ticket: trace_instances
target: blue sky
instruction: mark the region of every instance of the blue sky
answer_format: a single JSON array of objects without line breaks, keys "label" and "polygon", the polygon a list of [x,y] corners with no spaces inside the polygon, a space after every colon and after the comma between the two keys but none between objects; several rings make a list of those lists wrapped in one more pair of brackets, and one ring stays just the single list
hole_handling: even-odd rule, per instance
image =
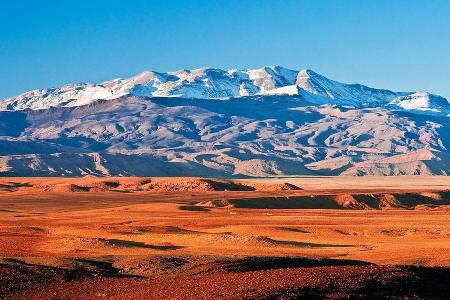
[{"label": "blue sky", "polygon": [[358,82],[372,86],[400,90],[426,90],[450,98],[450,1],[444,0],[349,0],[319,1],[216,0],[202,1],[191,0],[131,1],[94,1],[43,0],[39,1],[0,1],[0,98],[12,96],[29,90],[50,87],[72,82],[98,82],[118,77],[127,77],[147,69],[165,71],[206,66],[225,68],[253,68],[268,65],[280,65],[295,69],[310,68],[331,78],[345,82]]}]

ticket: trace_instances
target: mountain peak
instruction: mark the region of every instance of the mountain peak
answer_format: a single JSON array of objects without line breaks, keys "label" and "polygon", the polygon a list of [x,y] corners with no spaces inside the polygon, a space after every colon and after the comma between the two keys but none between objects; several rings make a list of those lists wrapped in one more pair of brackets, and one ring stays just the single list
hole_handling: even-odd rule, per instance
[{"label": "mountain peak", "polygon": [[[128,95],[150,97],[176,97],[210,99],[221,99],[235,97],[265,95],[300,95],[307,101],[318,104],[328,104],[361,107],[383,107],[387,105],[400,109],[406,109],[410,107],[425,107],[432,106],[441,109],[447,109],[448,101],[444,98],[422,92],[414,93],[394,92],[387,90],[371,88],[360,84],[347,84],[332,80],[310,69],[305,69],[298,71],[277,65],[264,67],[257,69],[237,69],[227,70],[211,67],[203,67],[191,70],[183,69],[177,71],[165,73],[147,70],[127,79],[116,79],[97,84],[70,84],[55,88],[32,91],[5,100],[0,103],[0,110],[44,109],[56,106],[76,106],[88,104],[101,99],[109,100]],[[400,98],[408,95],[410,99]],[[412,100],[416,104],[409,104]]]},{"label": "mountain peak", "polygon": [[318,76],[319,74],[311,69],[303,69],[299,71],[299,76],[307,76],[309,77]]},{"label": "mountain peak", "polygon": [[421,91],[412,94],[400,96],[392,100],[389,104],[391,106],[396,106],[408,110],[431,111],[436,111],[438,112],[442,110],[450,110],[450,104],[447,99],[440,96],[431,94],[427,92]]},{"label": "mountain peak", "polygon": [[[334,82],[321,75],[310,69],[303,69],[298,73],[295,84],[300,87],[306,91],[316,95],[322,95],[334,99],[335,97],[332,92],[332,85],[334,85]],[[327,91],[327,87],[329,88]]]}]

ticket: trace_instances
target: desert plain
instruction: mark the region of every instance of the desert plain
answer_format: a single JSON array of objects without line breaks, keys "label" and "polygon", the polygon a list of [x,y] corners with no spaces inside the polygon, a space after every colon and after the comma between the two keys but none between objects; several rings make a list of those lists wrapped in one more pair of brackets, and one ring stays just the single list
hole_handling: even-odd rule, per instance
[{"label": "desert plain", "polygon": [[229,180],[193,178],[0,178],[0,298],[13,299],[266,299],[330,298],[446,299],[450,293],[450,181],[447,176],[401,176],[397,177],[308,177]]}]

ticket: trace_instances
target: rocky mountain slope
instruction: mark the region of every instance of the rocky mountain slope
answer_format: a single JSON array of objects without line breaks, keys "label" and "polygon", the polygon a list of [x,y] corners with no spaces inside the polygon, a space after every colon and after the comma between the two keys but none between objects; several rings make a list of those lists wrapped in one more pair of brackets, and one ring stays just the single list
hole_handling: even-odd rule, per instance
[{"label": "rocky mountain slope", "polygon": [[151,71],[146,71],[133,77],[125,79],[115,79],[98,84],[82,83],[65,85],[60,87],[32,91],[5,100],[0,103],[0,110],[46,109],[52,107],[71,107],[89,104],[101,99],[116,99],[123,96],[162,97],[176,97],[206,99],[227,99],[231,97],[240,97],[262,95],[301,95],[312,103],[323,104],[348,105],[358,107],[376,107],[389,106],[397,109],[430,111],[446,113],[450,112],[450,103],[444,98],[424,92],[397,92],[381,89],[375,89],[359,84],[345,84],[327,78],[311,70],[296,71],[276,66],[250,70],[224,70],[212,68],[204,68],[193,70],[181,70],[174,72],[163,73]]},{"label": "rocky mountain slope", "polygon": [[310,70],[294,71],[279,67],[268,67],[255,70],[235,70],[203,69],[166,73],[146,72],[128,79],[118,79],[98,84],[70,84],[62,87],[29,92],[0,102],[0,176],[81,176],[86,175],[109,176],[189,176],[222,177],[306,175],[363,175],[450,174],[449,103],[445,98],[424,92],[394,92],[387,90],[370,88],[359,84],[345,84],[329,79]]}]

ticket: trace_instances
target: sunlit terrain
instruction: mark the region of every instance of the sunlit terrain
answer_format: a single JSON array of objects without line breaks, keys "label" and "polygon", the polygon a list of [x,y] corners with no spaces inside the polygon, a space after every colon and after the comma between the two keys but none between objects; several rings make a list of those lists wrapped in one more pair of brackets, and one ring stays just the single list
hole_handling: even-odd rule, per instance
[{"label": "sunlit terrain", "polygon": [[[399,177],[328,178],[295,178],[234,181],[192,178],[89,178],[77,179],[45,178],[10,178],[1,180],[0,205],[0,297],[85,298],[101,297],[127,299],[138,297],[180,299],[192,297],[253,298],[293,298],[301,296],[342,297],[346,295],[375,296],[417,295],[423,298],[440,295],[448,289],[447,283],[450,275],[450,223],[450,182],[446,177],[416,177],[407,183]],[[442,289],[423,288],[431,281]]]}]

